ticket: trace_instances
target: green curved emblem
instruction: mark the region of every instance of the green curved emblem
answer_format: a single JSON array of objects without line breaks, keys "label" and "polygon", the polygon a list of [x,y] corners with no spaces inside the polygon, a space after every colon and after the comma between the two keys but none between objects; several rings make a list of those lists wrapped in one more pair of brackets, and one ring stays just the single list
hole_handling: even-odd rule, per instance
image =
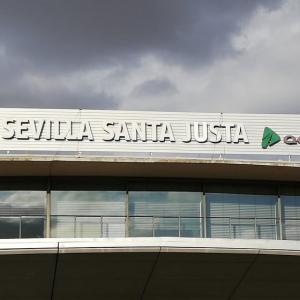
[{"label": "green curved emblem", "polygon": [[265,127],[262,140],[262,148],[265,149],[271,146],[272,146],[277,143],[281,140],[280,136],[274,131],[270,128],[269,127]]}]

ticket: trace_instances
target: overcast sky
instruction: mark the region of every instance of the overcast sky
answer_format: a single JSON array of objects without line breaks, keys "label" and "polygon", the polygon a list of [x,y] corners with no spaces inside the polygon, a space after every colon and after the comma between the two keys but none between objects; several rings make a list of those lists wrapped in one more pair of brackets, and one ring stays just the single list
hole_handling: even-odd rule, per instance
[{"label": "overcast sky", "polygon": [[300,0],[102,0],[0,0],[0,107],[80,108],[175,111],[227,112],[300,113]]}]

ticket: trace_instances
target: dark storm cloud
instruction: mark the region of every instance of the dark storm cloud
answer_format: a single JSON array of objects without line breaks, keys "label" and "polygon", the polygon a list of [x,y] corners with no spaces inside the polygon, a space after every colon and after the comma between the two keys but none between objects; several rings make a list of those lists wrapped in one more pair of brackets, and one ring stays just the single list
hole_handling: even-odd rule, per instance
[{"label": "dark storm cloud", "polygon": [[[142,104],[143,98],[168,96],[170,102],[160,103],[153,101],[146,101],[138,108],[149,108],[145,105],[150,103],[166,110],[177,109],[171,104],[173,97],[180,95],[181,87],[174,84],[172,77],[167,74],[159,74],[151,73],[143,77],[145,81],[139,85],[140,79],[128,85],[127,77],[143,67],[142,59],[148,55],[156,57],[170,65],[182,67],[186,70],[195,69],[210,65],[214,60],[224,56],[235,54],[230,41],[231,36],[239,31],[260,5],[271,10],[278,7],[280,0],[0,0],[0,107],[89,108],[112,109],[120,107],[136,109],[129,105],[127,96],[135,98],[133,103]],[[85,85],[89,78],[84,77],[92,71],[98,71],[90,84]],[[75,74],[78,78],[69,85],[69,79]],[[116,85],[121,86],[121,92],[116,91]],[[107,70],[109,74],[104,76],[100,75]]]},{"label": "dark storm cloud", "polygon": [[260,5],[272,8],[279,2],[274,0],[229,0],[223,1],[201,0],[35,0],[0,0],[0,40],[11,55],[32,62],[32,68],[61,70],[88,67],[92,64],[98,65],[119,63],[124,64],[128,62],[133,63],[139,55],[147,53],[161,55],[166,59],[180,63],[190,62],[199,64],[208,63],[214,56],[223,55],[231,51],[228,38],[232,33],[238,30],[241,23]]},{"label": "dark storm cloud", "polygon": [[56,86],[52,89],[38,90],[32,89],[13,82],[6,83],[2,85],[0,83],[0,99],[1,107],[21,107],[44,108],[79,108],[86,109],[90,108],[107,109],[116,109],[118,106],[118,101],[111,95],[109,95],[105,92],[92,93],[90,90],[84,89],[77,91],[72,91],[64,87]]},{"label": "dark storm cloud", "polygon": [[178,92],[176,86],[171,82],[167,79],[162,78],[162,79],[157,78],[159,79],[155,79],[149,80],[135,87],[132,93],[133,96],[138,97],[143,97],[148,96],[153,97],[157,96],[172,95],[177,93]]}]

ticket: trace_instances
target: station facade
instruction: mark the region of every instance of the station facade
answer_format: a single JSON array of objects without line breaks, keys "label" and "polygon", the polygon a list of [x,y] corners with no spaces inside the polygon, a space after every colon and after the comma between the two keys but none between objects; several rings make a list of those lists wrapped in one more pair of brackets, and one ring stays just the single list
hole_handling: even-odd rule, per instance
[{"label": "station facade", "polygon": [[185,113],[71,110],[20,109],[0,109],[0,153],[1,157],[0,210],[0,238],[91,238],[114,237],[172,237],[294,240],[300,240],[300,190],[298,170],[300,161],[300,118],[296,115],[207,114]]},{"label": "station facade", "polygon": [[88,299],[133,300],[176,300],[195,299],[220,300],[299,299],[300,241],[300,115],[244,114],[218,114],[84,110],[10,109],[0,109],[0,265],[0,296],[6,300],[84,300]]}]

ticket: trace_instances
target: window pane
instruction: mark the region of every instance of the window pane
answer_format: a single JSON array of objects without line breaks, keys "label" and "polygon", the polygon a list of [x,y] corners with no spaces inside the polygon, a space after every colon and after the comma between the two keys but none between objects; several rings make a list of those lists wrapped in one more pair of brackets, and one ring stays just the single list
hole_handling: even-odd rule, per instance
[{"label": "window pane", "polygon": [[3,239],[15,238],[19,238],[19,218],[0,217],[0,238]]},{"label": "window pane", "polygon": [[151,217],[130,217],[129,220],[129,234],[130,236],[139,237],[153,237],[155,228],[154,225],[154,219]]},{"label": "window pane", "polygon": [[129,192],[129,213],[130,217],[129,235],[134,236],[200,236],[200,208],[201,192],[176,192],[154,191],[148,192],[136,191],[134,192]]},{"label": "window pane", "polygon": [[76,237],[75,220],[72,216],[64,217],[51,216],[51,237],[60,237],[71,238]]},{"label": "window pane", "polygon": [[45,218],[39,218],[41,217],[36,218],[32,218],[28,217],[30,218],[22,218],[21,230],[22,234],[21,233],[22,238],[43,238],[44,236],[44,230]]},{"label": "window pane", "polygon": [[38,215],[43,216],[45,212],[45,206],[46,192],[42,191],[0,191],[0,215],[5,215],[9,216],[22,215],[24,216],[29,215]]},{"label": "window pane", "polygon": [[103,220],[103,225],[102,233],[103,237],[125,237],[126,225],[126,218],[124,217],[104,217]]},{"label": "window pane", "polygon": [[210,191],[206,193],[208,221],[208,236],[215,238],[242,238],[249,239],[253,238],[270,239],[276,239],[277,222],[276,221],[276,207],[277,195],[268,195],[264,190],[262,194],[259,194],[255,187],[249,188],[250,187],[245,188],[237,187],[234,193],[235,186],[231,186],[224,189],[227,192],[222,192],[222,188],[215,189],[217,192]]},{"label": "window pane", "polygon": [[54,237],[110,237],[121,237],[125,236],[125,214],[126,192],[120,191],[53,191],[51,199],[52,204],[51,209],[52,218],[51,225],[51,236]]},{"label": "window pane", "polygon": [[23,238],[37,238],[44,237],[44,227],[46,192],[44,191],[0,191],[0,238],[17,238],[21,236]]},{"label": "window pane", "polygon": [[154,236],[159,237],[178,237],[179,235],[179,227],[178,218],[155,218],[154,221]]},{"label": "window pane", "polygon": [[283,238],[291,240],[300,240],[300,192],[299,188],[289,187],[291,188],[286,188],[282,189],[281,199],[282,203],[283,231]]},{"label": "window pane", "polygon": [[202,237],[202,231],[203,233],[202,227],[202,223],[200,219],[196,218],[181,218],[180,221],[180,236],[183,237]]}]

